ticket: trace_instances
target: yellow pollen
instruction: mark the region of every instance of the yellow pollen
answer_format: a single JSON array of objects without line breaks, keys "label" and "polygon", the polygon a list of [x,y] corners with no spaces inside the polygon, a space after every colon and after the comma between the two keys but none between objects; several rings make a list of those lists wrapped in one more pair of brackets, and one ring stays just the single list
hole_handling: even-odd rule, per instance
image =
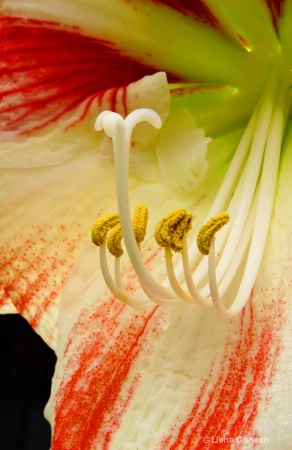
[{"label": "yellow pollen", "polygon": [[196,239],[198,248],[200,252],[204,255],[208,255],[210,250],[211,240],[216,233],[218,231],[226,224],[229,222],[230,218],[229,214],[226,211],[221,213],[214,216],[205,223],[200,229]]},{"label": "yellow pollen", "polygon": [[184,234],[188,232],[191,228],[192,214],[181,208],[170,213],[166,216],[160,220],[156,227],[154,236],[159,246],[166,247],[171,247],[171,249],[177,252],[182,252],[182,241]]},{"label": "yellow pollen", "polygon": [[114,227],[115,225],[119,223],[119,215],[116,213],[110,213],[106,215],[97,220],[93,225],[91,232],[91,238],[93,243],[98,246],[101,246],[104,242],[106,238],[108,231]]},{"label": "yellow pollen", "polygon": [[122,245],[121,247],[121,243],[123,236],[122,231],[120,223],[118,223],[112,230],[109,235],[107,241],[107,247],[109,251],[113,256],[118,257],[122,256],[123,252]]},{"label": "yellow pollen", "polygon": [[132,223],[132,225],[135,237],[137,244],[140,244],[144,239],[146,234],[146,230],[148,222],[148,210],[146,205],[142,204],[136,207],[133,218]]},{"label": "yellow pollen", "polygon": [[[109,251],[113,256],[118,257],[122,256],[123,252],[121,244],[123,237],[119,215],[118,213],[111,213],[102,217],[95,222],[91,232],[92,241],[95,245],[100,246],[107,240],[107,247]],[[136,207],[133,218],[132,225],[137,244],[140,244],[144,240],[148,221],[148,210],[146,205],[141,204]],[[112,230],[108,236],[107,235],[110,230]]]}]

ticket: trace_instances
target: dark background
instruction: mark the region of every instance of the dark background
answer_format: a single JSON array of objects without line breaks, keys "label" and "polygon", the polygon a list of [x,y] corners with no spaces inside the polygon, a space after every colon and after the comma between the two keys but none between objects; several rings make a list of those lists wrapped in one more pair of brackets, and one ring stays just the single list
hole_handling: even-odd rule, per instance
[{"label": "dark background", "polygon": [[43,416],[43,410],[49,398],[51,381],[53,375],[56,358],[54,353],[32,329],[25,319],[18,315],[0,315],[0,446],[0,450],[50,450],[50,426]]}]

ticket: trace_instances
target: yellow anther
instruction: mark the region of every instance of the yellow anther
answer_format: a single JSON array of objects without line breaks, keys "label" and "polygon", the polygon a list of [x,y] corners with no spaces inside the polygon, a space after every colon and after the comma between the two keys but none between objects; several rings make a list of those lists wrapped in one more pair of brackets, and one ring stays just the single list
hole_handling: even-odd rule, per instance
[{"label": "yellow anther", "polygon": [[157,243],[163,247],[171,247],[171,249],[177,252],[182,251],[182,241],[184,234],[188,232],[191,228],[192,214],[183,209],[177,209],[166,216],[157,224],[154,235]]},{"label": "yellow anther", "polygon": [[136,207],[133,218],[132,223],[132,225],[135,237],[137,244],[141,243],[144,239],[146,234],[146,230],[148,221],[148,210],[146,206],[147,205],[141,204]]},{"label": "yellow anther", "polygon": [[211,240],[214,235],[230,220],[230,216],[226,211],[221,213],[214,216],[205,223],[200,229],[196,239],[198,248],[200,252],[204,255],[208,255],[210,250]]},{"label": "yellow anther", "polygon": [[115,225],[119,223],[119,215],[116,213],[110,213],[106,215],[97,220],[93,225],[91,232],[91,238],[93,243],[98,246],[101,246],[104,242],[106,238],[108,231],[114,227]]},{"label": "yellow anther", "polygon": [[122,248],[121,243],[123,236],[120,223],[118,223],[112,230],[108,236],[107,241],[107,247],[109,251],[113,256],[118,257],[122,256],[123,252]]}]

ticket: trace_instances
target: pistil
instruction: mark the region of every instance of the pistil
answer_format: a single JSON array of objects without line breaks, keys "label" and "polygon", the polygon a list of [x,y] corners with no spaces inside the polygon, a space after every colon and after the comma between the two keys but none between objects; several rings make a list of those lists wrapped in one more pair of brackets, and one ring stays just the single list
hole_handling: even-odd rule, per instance
[{"label": "pistil", "polygon": [[125,246],[136,273],[138,274],[142,288],[150,292],[159,297],[170,299],[175,299],[175,294],[160,284],[154,279],[145,266],[139,251],[132,228],[131,220],[131,216],[129,204],[128,185],[129,159],[131,132],[138,122],[146,121],[156,128],[160,128],[162,123],[160,118],[157,113],[152,110],[143,108],[134,111],[125,118],[125,121],[119,114],[106,111],[100,114],[96,121],[95,128],[98,130],[104,129],[107,135],[113,138],[113,144],[115,164],[117,202],[124,239]]}]

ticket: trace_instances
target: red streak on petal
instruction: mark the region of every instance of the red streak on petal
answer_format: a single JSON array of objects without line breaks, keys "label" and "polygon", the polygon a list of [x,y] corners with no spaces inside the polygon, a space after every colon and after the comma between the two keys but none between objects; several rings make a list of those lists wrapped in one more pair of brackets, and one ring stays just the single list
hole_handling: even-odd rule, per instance
[{"label": "red streak on petal", "polygon": [[124,115],[124,117],[128,114],[127,103],[127,88],[125,85],[124,87],[118,88],[112,88],[108,90],[101,93],[98,97],[98,104],[100,108],[102,107],[103,103],[107,103],[109,106],[110,110],[115,111],[117,111],[118,105],[122,105],[123,109],[123,112],[119,112]]},{"label": "red streak on petal", "polygon": [[[101,96],[110,88],[124,86],[146,75],[154,73],[158,70],[120,54],[118,49],[113,47],[109,42],[99,41],[83,35],[77,30],[61,28],[56,24],[34,20],[28,20],[10,17],[1,17],[0,22],[1,44],[0,69],[0,131],[16,131],[24,133],[30,131],[40,129],[55,122],[61,117],[73,110],[85,101],[84,109],[81,113],[80,119],[84,116],[94,98]],[[115,91],[112,90],[112,105],[115,106]]]},{"label": "red streak on petal", "polygon": [[56,405],[55,426],[51,450],[65,450],[99,448],[106,450],[109,446],[112,434],[118,429],[123,415],[132,397],[139,380],[137,376],[129,382],[124,390],[122,389],[129,376],[130,370],[140,352],[143,343],[149,331],[148,324],[156,310],[134,314],[127,325],[120,327],[120,321],[127,307],[119,301],[113,299],[105,302],[94,311],[84,310],[73,329],[63,356],[67,359],[64,371],[64,377],[56,397]]},{"label": "red streak on petal", "polygon": [[245,49],[250,50],[250,46],[248,42],[242,35],[238,34],[236,35],[239,41]]},{"label": "red streak on petal", "polygon": [[218,27],[219,25],[219,21],[213,14],[203,0],[152,0],[154,3],[166,5],[185,15],[195,17],[199,22],[206,23],[213,26]]},{"label": "red streak on petal", "polygon": [[172,95],[177,96],[191,95],[197,92],[203,92],[205,91],[209,93],[209,92],[214,91],[223,90],[227,87],[225,86],[192,86],[190,87],[187,86],[178,88],[171,89],[171,91]]},{"label": "red streak on petal", "polygon": [[[229,438],[235,439],[237,436],[258,437],[257,432],[253,429],[263,389],[271,384],[271,380],[275,372],[276,360],[280,352],[282,345],[277,333],[283,326],[282,310],[283,306],[281,299],[272,303],[278,311],[271,315],[268,310],[268,319],[255,316],[251,301],[241,316],[240,334],[237,344],[230,342],[226,343],[225,357],[222,362],[220,371],[213,385],[214,376],[212,366],[209,374],[209,378],[203,385],[190,413],[178,431],[173,430],[173,434],[166,437],[162,442],[158,449],[181,450],[210,450],[219,448],[229,450],[231,445]],[[241,449],[243,444],[236,441],[233,449]],[[209,437],[209,442],[205,442],[204,437]],[[216,442],[216,438],[222,438],[221,442]]]},{"label": "red streak on petal", "polygon": [[10,298],[7,294],[3,288],[1,288],[0,295],[0,309],[4,307],[10,303],[11,302]]},{"label": "red streak on petal", "polygon": [[266,3],[269,9],[271,14],[274,27],[277,32],[278,32],[278,22],[281,17],[283,11],[284,1],[285,0],[265,0]]}]

